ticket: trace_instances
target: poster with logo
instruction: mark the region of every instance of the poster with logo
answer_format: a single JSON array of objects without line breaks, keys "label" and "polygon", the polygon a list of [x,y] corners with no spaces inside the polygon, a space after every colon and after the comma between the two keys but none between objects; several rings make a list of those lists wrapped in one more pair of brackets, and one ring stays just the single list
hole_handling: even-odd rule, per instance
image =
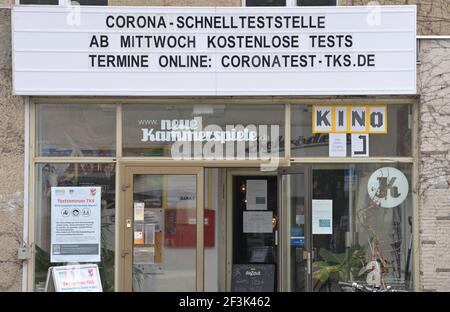
[{"label": "poster with logo", "polygon": [[51,187],[51,262],[100,262],[101,226],[101,187]]},{"label": "poster with logo", "polygon": [[[102,292],[102,288],[101,281],[99,273],[98,266],[94,264],[88,264],[86,265],[68,266],[52,267],[51,272],[53,276],[54,288],[55,292]],[[49,282],[47,280],[47,285]]]},{"label": "poster with logo", "polygon": [[406,200],[409,190],[409,185],[408,180],[404,173],[393,167],[382,167],[373,172],[368,181],[367,187],[370,198],[384,208],[393,208],[400,205]]}]

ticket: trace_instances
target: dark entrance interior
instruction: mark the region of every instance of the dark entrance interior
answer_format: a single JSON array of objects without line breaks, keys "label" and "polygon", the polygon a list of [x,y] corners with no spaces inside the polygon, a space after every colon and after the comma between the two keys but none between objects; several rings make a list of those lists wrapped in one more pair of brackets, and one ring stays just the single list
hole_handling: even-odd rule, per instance
[{"label": "dark entrance interior", "polygon": [[[274,267],[273,290],[277,292],[277,257],[276,234],[278,227],[278,203],[277,176],[233,176],[233,183],[232,201],[233,205],[233,242],[232,253],[233,265],[240,264],[271,265]],[[267,209],[263,210],[249,210],[247,206],[247,201],[246,188],[248,180],[267,180]],[[252,233],[245,231],[244,222],[244,213],[247,212],[272,212],[273,217],[272,222],[272,232]]]}]

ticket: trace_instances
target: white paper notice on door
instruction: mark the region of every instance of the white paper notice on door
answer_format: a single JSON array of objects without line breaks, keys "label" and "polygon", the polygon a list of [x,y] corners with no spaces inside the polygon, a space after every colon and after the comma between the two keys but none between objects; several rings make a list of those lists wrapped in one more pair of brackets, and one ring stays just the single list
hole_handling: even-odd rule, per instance
[{"label": "white paper notice on door", "polygon": [[267,180],[246,180],[246,190],[247,210],[267,210]]},{"label": "white paper notice on door", "polygon": [[145,203],[143,202],[135,202],[134,205],[134,220],[137,221],[143,221],[144,219]]},{"label": "white paper notice on door", "polygon": [[273,215],[272,211],[243,211],[243,233],[273,233],[272,221]]},{"label": "white paper notice on door", "polygon": [[333,212],[332,214],[333,200],[312,200],[312,234],[332,234],[332,226]]}]

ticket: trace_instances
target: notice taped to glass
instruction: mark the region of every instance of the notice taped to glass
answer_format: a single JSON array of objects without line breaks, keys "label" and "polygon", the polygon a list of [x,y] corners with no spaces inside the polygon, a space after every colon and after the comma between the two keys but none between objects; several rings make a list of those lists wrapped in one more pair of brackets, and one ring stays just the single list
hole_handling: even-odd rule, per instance
[{"label": "notice taped to glass", "polygon": [[51,187],[51,262],[100,262],[101,239],[101,187]]},{"label": "notice taped to glass", "polygon": [[12,13],[13,33],[13,56],[14,92],[21,95],[117,95],[128,96],[151,95],[305,95],[416,94],[416,6],[303,7],[293,8],[244,8],[92,7],[37,7],[15,6]]}]

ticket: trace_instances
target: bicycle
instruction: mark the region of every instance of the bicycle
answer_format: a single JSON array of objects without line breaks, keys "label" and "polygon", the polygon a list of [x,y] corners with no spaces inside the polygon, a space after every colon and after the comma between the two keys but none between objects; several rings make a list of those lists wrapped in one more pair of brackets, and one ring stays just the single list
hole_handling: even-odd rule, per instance
[{"label": "bicycle", "polygon": [[354,282],[350,283],[346,282],[338,282],[338,284],[341,289],[342,290],[346,292],[409,292],[406,290],[394,289],[390,286],[383,287],[377,286],[368,286]]}]

